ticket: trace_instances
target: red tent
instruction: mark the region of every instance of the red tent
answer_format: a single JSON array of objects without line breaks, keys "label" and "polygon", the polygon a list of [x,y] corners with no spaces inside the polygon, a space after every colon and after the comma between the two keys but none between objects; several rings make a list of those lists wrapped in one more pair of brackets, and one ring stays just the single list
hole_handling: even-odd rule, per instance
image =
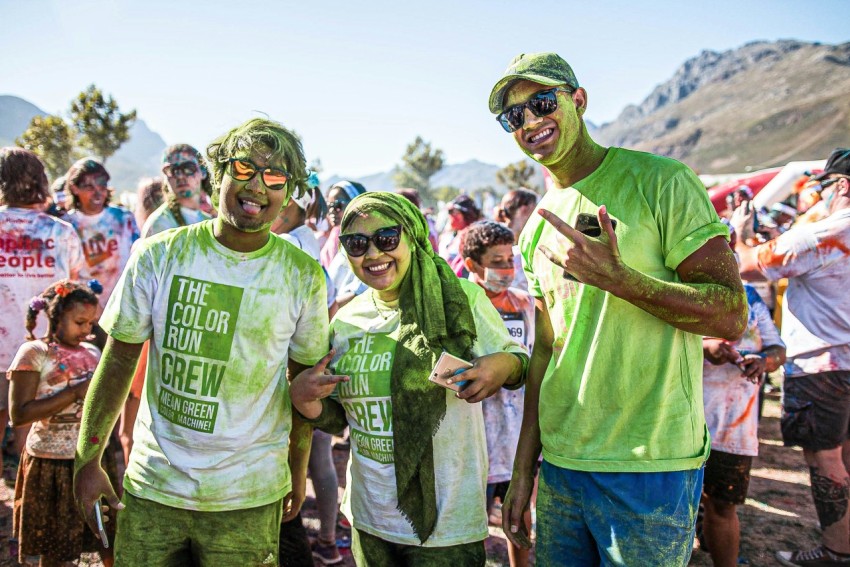
[{"label": "red tent", "polygon": [[758,171],[724,183],[714,186],[708,189],[708,193],[711,201],[714,207],[719,214],[726,210],[726,197],[730,194],[738,187],[742,185],[746,185],[750,187],[754,196],[770,181],[778,174],[782,167],[777,167]]}]

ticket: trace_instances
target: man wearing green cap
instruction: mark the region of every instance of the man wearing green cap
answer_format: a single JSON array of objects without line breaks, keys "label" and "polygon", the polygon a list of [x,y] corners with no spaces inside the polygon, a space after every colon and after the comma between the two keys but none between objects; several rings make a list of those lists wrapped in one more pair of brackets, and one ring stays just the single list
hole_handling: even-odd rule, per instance
[{"label": "man wearing green cap", "polygon": [[554,184],[523,231],[519,241],[524,268],[537,309],[535,349],[530,363],[523,424],[510,489],[503,507],[504,530],[517,545],[529,546],[527,527],[521,522],[533,485],[534,466],[541,449],[544,457],[538,494],[538,557],[542,564],[562,564],[565,556],[575,564],[684,565],[691,553],[695,517],[702,486],[702,468],[710,446],[703,413],[701,378],[701,335],[734,340],[742,333],[747,317],[746,300],[733,256],[725,240],[729,232],[719,221],[701,183],[689,168],[671,159],[597,144],[589,135],[583,119],[589,97],[568,64],[555,53],[537,53],[517,56],[490,93],[489,108],[523,151],[550,171]]}]

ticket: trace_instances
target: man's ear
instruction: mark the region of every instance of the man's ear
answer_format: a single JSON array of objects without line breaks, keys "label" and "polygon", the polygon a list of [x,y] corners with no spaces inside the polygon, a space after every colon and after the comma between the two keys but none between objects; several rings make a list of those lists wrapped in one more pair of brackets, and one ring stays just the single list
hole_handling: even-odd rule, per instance
[{"label": "man's ear", "polygon": [[577,108],[579,115],[582,115],[586,110],[588,102],[588,96],[587,91],[582,87],[578,87],[572,96]]}]

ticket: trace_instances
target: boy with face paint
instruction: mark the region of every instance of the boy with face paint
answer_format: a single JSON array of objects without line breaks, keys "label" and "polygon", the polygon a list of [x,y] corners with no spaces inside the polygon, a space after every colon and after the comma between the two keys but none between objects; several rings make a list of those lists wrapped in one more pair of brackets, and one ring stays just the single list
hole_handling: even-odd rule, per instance
[{"label": "boy with face paint", "polygon": [[850,565],[850,540],[848,536],[850,497],[850,444],[847,437],[850,424],[850,297],[845,286],[850,277],[850,148],[836,148],[830,155],[823,173],[814,178],[816,191],[822,195],[828,216],[815,222],[795,226],[775,239],[755,247],[749,247],[745,241],[754,235],[752,206],[745,204],[733,213],[731,222],[739,236],[736,246],[743,277],[764,277],[775,281],[786,277],[789,281],[782,307],[782,339],[787,345],[781,426],[785,445],[801,446],[810,472],[813,499],[822,530],[822,544],[814,549],[777,552],[776,557],[784,565]]},{"label": "boy with face paint", "polygon": [[[298,512],[305,496],[305,473],[311,429],[291,416],[288,379],[321,361],[329,343],[324,277],[314,259],[268,231],[287,200],[304,191],[305,162],[299,138],[276,122],[253,119],[227,133],[207,147],[213,169],[219,218],[172,230],[142,241],[131,259],[100,321],[110,337],[87,395],[75,466],[75,498],[89,526],[96,532],[94,508],[104,496],[110,506],[121,507],[115,545],[116,565],[277,565],[282,505],[288,519]],[[125,477],[123,504],[111,489],[99,463],[104,446],[128,392],[142,344],[151,339],[146,378],[135,430],[135,442]]]},{"label": "boy with face paint", "polygon": [[[510,229],[493,221],[486,220],[474,223],[462,233],[459,250],[469,274],[469,279],[481,286],[501,317],[511,337],[531,353],[534,337],[534,300],[526,291],[512,287],[515,276],[513,245],[515,236]],[[524,389],[510,390],[502,389],[482,402],[488,457],[487,503],[489,510],[496,495],[503,499],[511,474],[523,416]],[[510,542],[508,548],[511,567],[528,565],[529,551]]]},{"label": "boy with face paint", "polygon": [[146,220],[142,229],[142,237],[148,237],[169,229],[196,223],[210,218],[210,214],[203,210],[207,195],[211,188],[208,169],[200,153],[193,147],[187,144],[176,144],[166,148],[163,152],[161,171],[166,182],[165,201]]},{"label": "boy with face paint", "polygon": [[[589,99],[567,62],[553,52],[517,56],[490,92],[489,107],[523,152],[548,168],[554,183],[521,234],[519,244],[531,295],[536,301],[536,338],[530,367],[522,429],[510,488],[503,507],[503,526],[508,537],[519,546],[531,544],[521,515],[528,505],[538,454],[543,452],[538,503],[537,558],[544,564],[560,564],[566,556],[581,564],[646,565],[686,564],[691,552],[704,463],[710,446],[701,397],[701,334],[734,340],[741,335],[747,321],[747,304],[732,252],[726,244],[728,233],[709,202],[703,185],[690,169],[673,160],[620,148],[604,148],[590,138],[583,117]],[[600,223],[594,237],[575,230],[579,213],[591,214]]]}]

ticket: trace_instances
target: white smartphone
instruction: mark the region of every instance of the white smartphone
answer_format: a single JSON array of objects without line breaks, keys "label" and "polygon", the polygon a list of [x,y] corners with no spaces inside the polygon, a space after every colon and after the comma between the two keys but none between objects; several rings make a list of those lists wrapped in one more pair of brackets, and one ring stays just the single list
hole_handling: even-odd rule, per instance
[{"label": "white smartphone", "polygon": [[99,536],[104,547],[105,548],[109,548],[109,543],[107,535],[105,531],[104,526],[101,505],[100,500],[97,500],[94,506],[94,510]]},{"label": "white smartphone", "polygon": [[458,392],[462,389],[467,381],[454,381],[450,383],[447,382],[448,378],[455,376],[472,367],[472,364],[447,352],[443,352],[429,376],[429,380],[445,388]]}]

